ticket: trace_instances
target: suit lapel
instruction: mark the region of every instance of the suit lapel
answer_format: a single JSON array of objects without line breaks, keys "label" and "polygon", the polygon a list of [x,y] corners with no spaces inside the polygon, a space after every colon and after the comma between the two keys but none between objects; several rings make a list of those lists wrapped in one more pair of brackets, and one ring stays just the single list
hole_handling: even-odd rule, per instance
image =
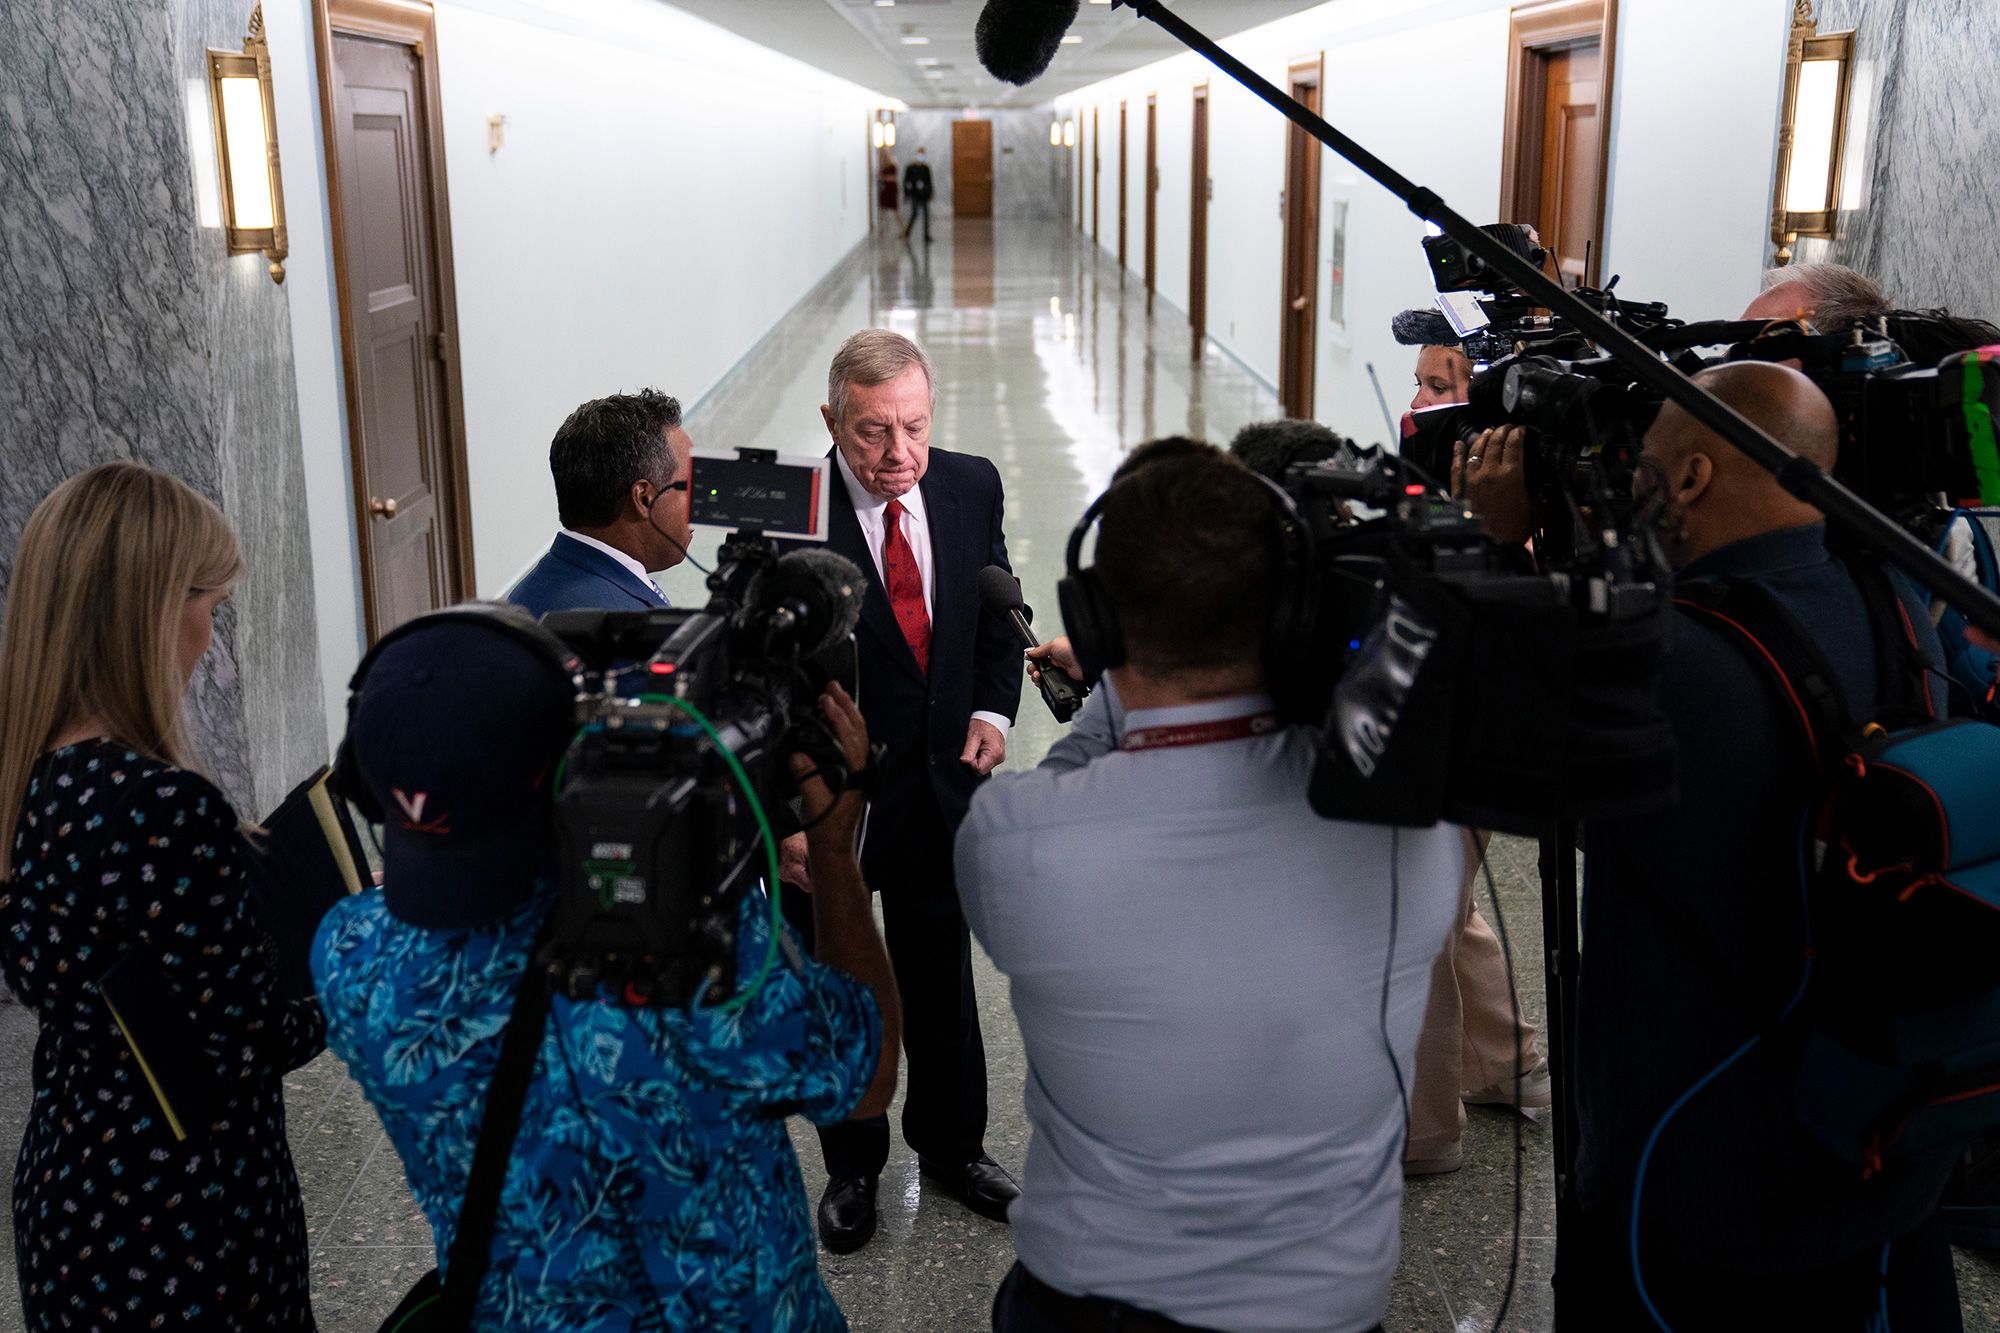
[{"label": "suit lapel", "polygon": [[889,656],[920,682],[925,679],[896,621],[887,592],[868,547],[844,484],[840,482],[836,471],[836,492],[829,506],[828,547],[852,561],[864,571],[868,586],[864,597],[861,618],[862,625],[878,639]]},{"label": "suit lapel", "polygon": [[935,470],[929,470],[918,486],[924,498],[933,566],[932,624],[933,668],[936,664],[935,644],[956,641],[950,637],[955,629],[960,600],[952,592],[969,584],[969,572],[963,566],[965,561],[959,508],[954,490],[946,486],[933,484]]}]

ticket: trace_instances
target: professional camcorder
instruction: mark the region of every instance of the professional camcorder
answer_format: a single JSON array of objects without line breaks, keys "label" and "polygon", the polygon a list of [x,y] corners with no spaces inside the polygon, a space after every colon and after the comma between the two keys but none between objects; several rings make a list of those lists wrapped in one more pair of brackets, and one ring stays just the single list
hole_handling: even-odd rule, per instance
[{"label": "professional camcorder", "polygon": [[705,608],[551,613],[541,622],[577,654],[590,674],[579,704],[579,730],[557,774],[555,809],[563,874],[549,954],[562,986],[572,997],[600,994],[640,1007],[729,1000],[735,992],[737,927],[742,895],[755,880],[766,879],[776,901],[776,818],[794,789],[788,756],[804,751],[836,794],[853,779],[839,745],[815,705],[828,680],[852,675],[840,659],[862,607],[863,575],[849,560],[811,547],[781,555],[772,535],[823,540],[828,477],[826,460],[781,460],[769,452],[743,451],[739,457],[696,455],[689,489],[696,523],[739,528],[724,544]]}]

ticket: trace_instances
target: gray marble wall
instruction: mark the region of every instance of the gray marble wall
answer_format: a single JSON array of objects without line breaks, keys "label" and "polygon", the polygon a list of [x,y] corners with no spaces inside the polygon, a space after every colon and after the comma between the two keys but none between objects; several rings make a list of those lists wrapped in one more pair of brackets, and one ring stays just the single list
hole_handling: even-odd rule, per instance
[{"label": "gray marble wall", "polygon": [[[1050,107],[984,112],[980,118],[994,121],[994,217],[1008,219],[1068,219],[1073,210],[1075,151],[1056,148],[1049,144],[1049,129],[1055,114]],[[925,147],[937,188],[932,207],[935,217],[952,216],[952,122],[965,118],[963,111],[919,108],[898,115],[898,142],[894,152],[899,168],[913,160],[916,148]]]},{"label": "gray marble wall", "polygon": [[[203,226],[197,196],[195,132],[205,133],[205,74],[205,48],[240,49],[254,0],[9,0],[0,7],[0,606],[22,528],[34,505],[62,478],[101,461],[132,458],[172,473],[219,502],[237,531],[248,568],[191,692],[190,708],[207,767],[244,813],[263,814],[323,758],[325,745],[299,430],[285,292],[268,278],[261,256],[227,256],[220,226]],[[312,162],[302,145],[289,160]]]},{"label": "gray marble wall", "polygon": [[2000,321],[2000,103],[1992,94],[1996,53],[2000,53],[2000,5],[1993,0],[1817,0],[1819,30],[1856,30],[1857,72],[1853,106],[1861,115],[1850,138],[1846,170],[1859,186],[1858,207],[1843,213],[1834,241],[1801,241],[1798,258],[1844,262],[1877,278],[1895,303],[1907,307],[1941,306]]}]

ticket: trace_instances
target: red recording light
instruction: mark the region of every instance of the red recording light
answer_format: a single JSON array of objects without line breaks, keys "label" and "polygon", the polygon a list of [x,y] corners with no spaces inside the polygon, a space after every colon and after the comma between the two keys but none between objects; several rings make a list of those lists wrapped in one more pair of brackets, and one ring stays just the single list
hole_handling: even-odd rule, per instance
[{"label": "red recording light", "polygon": [[1405,490],[1406,496],[1416,497],[1425,494],[1426,488],[1420,484],[1413,483],[1406,485]]},{"label": "red recording light", "polygon": [[668,662],[650,664],[649,670],[656,675],[669,675],[674,673],[676,669],[676,664]]}]

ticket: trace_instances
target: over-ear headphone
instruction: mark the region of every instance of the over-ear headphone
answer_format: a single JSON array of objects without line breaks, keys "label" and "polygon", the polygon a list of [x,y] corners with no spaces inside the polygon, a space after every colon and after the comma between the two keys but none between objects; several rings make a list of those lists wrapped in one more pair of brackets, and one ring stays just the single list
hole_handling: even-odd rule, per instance
[{"label": "over-ear headphone", "polygon": [[[1276,695],[1286,697],[1290,678],[1313,668],[1300,649],[1310,643],[1318,604],[1312,542],[1309,529],[1291,495],[1264,475],[1246,468],[1245,473],[1271,494],[1278,533],[1278,562],[1269,573],[1274,585],[1271,613],[1263,628],[1260,649]],[[1104,671],[1124,664],[1126,647],[1117,615],[1095,567],[1081,565],[1083,543],[1122,479],[1095,498],[1072,530],[1066,546],[1065,574],[1058,584],[1058,601],[1064,627],[1086,682],[1094,685]]]},{"label": "over-ear headphone", "polygon": [[575,684],[582,666],[576,653],[523,609],[505,603],[468,602],[416,617],[384,634],[363,657],[350,677],[346,707],[347,727],[339,745],[330,778],[330,786],[371,823],[382,823],[385,816],[361,773],[353,744],[354,723],[365,680],[372,667],[389,646],[416,632],[450,622],[470,624],[503,635],[543,658],[565,683]]}]

